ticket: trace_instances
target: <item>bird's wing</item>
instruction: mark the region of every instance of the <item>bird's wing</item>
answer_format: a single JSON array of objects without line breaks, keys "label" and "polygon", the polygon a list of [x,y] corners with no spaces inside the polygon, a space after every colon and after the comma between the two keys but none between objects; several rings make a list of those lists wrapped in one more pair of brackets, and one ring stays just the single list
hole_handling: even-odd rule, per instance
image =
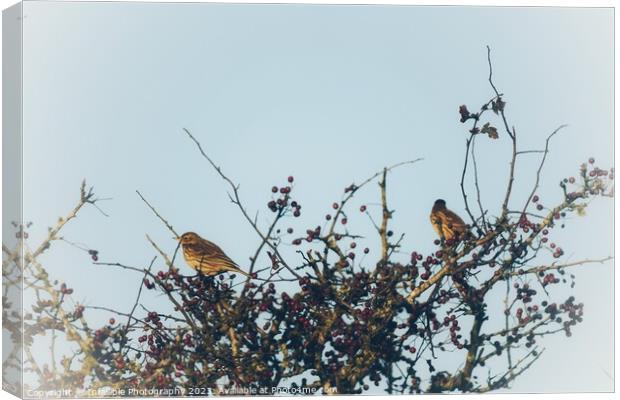
[{"label": "bird's wing", "polygon": [[204,239],[201,245],[205,258],[204,262],[218,269],[233,271],[238,271],[245,274],[234,261],[227,256],[221,248],[214,243]]},{"label": "bird's wing", "polygon": [[451,225],[454,230],[462,232],[466,230],[466,224],[457,214],[450,210],[446,209],[443,213],[444,224]]},{"label": "bird's wing", "polygon": [[440,217],[441,221],[441,228],[444,238],[449,239],[453,238],[457,233],[462,234],[467,231],[467,227],[463,220],[459,216],[453,212],[447,209],[438,212],[438,216]]}]

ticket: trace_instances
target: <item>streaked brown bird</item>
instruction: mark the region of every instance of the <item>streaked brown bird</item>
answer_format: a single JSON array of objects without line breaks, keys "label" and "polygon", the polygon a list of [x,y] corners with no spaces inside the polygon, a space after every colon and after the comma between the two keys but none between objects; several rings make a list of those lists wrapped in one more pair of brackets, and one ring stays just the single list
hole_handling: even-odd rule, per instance
[{"label": "streaked brown bird", "polygon": [[430,216],[430,220],[433,227],[442,240],[450,240],[457,236],[462,239],[468,231],[468,227],[462,219],[454,212],[446,208],[446,202],[442,199],[437,199],[434,204]]},{"label": "streaked brown bird", "polygon": [[238,265],[227,256],[219,246],[201,237],[197,234],[193,232],[186,232],[178,238],[181,244],[184,258],[189,266],[207,276],[214,276],[226,272],[233,272],[242,274],[249,277],[250,275],[240,269]]}]

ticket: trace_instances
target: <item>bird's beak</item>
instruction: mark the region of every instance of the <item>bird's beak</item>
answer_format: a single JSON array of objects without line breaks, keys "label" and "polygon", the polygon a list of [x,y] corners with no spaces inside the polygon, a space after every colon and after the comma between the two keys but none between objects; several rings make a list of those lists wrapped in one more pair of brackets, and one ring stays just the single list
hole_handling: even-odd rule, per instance
[{"label": "bird's beak", "polygon": [[173,237],[174,240],[179,241],[181,240],[181,237]]}]

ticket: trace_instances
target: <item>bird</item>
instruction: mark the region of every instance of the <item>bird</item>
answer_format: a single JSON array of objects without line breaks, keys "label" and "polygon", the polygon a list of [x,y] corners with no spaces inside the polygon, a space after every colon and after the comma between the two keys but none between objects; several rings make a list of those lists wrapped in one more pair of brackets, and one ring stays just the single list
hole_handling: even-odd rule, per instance
[{"label": "bird", "polygon": [[219,246],[205,239],[193,232],[186,232],[178,238],[182,247],[184,259],[190,267],[207,276],[214,276],[226,272],[235,272],[250,277],[249,274],[241,270],[237,264],[229,258]]},{"label": "bird", "polygon": [[468,227],[462,219],[454,212],[446,208],[446,202],[442,199],[437,199],[434,204],[430,216],[430,220],[433,227],[442,240],[450,240],[457,237],[462,239],[468,231]]}]

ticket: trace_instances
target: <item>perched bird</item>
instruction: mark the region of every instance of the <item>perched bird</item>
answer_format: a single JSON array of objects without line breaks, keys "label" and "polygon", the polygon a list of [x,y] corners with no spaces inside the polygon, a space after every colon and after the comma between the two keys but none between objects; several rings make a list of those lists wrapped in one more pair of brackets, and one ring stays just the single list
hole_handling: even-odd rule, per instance
[{"label": "perched bird", "polygon": [[434,204],[430,216],[430,220],[433,227],[441,239],[448,240],[452,239],[457,235],[461,239],[466,235],[468,228],[464,221],[454,212],[446,208],[446,202],[441,199],[437,199]]},{"label": "perched bird", "polygon": [[249,277],[250,275],[240,269],[238,265],[227,256],[219,246],[201,237],[197,234],[193,232],[186,232],[178,238],[181,244],[184,258],[189,266],[207,276],[214,276],[226,272],[233,272],[240,273]]}]

